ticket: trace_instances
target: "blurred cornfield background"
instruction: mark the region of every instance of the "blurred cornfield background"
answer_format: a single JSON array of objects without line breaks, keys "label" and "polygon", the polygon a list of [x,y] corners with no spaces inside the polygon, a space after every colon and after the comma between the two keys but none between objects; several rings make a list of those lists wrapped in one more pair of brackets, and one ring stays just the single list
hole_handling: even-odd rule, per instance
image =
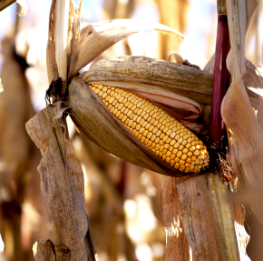
[{"label": "blurred cornfield background", "polygon": [[[5,90],[0,97],[0,249],[0,260],[33,260],[32,245],[37,239],[52,238],[52,222],[41,195],[37,166],[41,158],[40,153],[25,132],[25,123],[37,112],[46,106],[44,97],[48,86],[46,70],[46,46],[48,34],[48,22],[51,0],[24,0],[23,8],[15,3],[0,12],[0,30],[1,52],[0,60],[1,80]],[[163,260],[166,243],[166,234],[162,219],[161,193],[163,176],[127,163],[107,153],[88,140],[78,134],[72,123],[68,121],[70,129],[70,137],[85,174],[85,194],[86,206],[93,232],[99,260],[104,261],[116,260],[121,261],[131,260],[148,261]],[[203,69],[214,53],[216,39],[217,17],[217,6],[215,0],[102,0],[92,1],[84,0],[82,10],[82,27],[88,23],[117,18],[133,18],[162,23],[184,34],[186,40],[180,40],[152,31],[148,31],[136,34],[116,44],[102,54],[101,58],[125,55],[140,55],[167,60],[169,55],[176,52],[191,63]],[[256,65],[262,67],[263,17],[262,3],[254,16],[247,35],[246,57]],[[247,210],[247,230],[252,237],[247,251],[252,260],[260,245],[252,242],[262,242],[262,235],[255,232],[260,226],[251,211]],[[175,219],[174,233],[180,233],[177,223]]]}]

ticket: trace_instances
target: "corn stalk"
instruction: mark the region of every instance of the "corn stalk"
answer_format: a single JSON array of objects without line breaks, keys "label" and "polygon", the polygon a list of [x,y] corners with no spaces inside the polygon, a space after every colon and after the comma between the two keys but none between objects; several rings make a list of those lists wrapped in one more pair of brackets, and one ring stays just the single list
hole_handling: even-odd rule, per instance
[{"label": "corn stalk", "polygon": [[183,227],[181,215],[182,215],[181,210],[179,195],[176,186],[178,182],[183,180],[186,178],[164,177],[162,187],[161,198],[162,196],[162,217],[166,235],[166,247],[163,259],[166,261],[178,260],[185,261],[190,261],[190,247]]}]

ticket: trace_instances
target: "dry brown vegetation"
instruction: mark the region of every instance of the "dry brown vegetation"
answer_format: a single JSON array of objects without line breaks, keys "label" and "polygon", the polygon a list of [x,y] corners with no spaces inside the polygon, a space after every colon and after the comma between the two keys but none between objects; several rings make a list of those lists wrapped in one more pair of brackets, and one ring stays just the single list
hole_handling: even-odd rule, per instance
[{"label": "dry brown vegetation", "polygon": [[[10,34],[1,42],[3,59],[1,73],[0,104],[0,233],[5,245],[4,253],[0,255],[0,260],[96,260],[107,261],[142,260],[146,261],[199,260],[244,260],[250,256],[252,260],[261,260],[262,254],[260,247],[263,231],[262,220],[262,139],[262,95],[263,79],[257,66],[262,65],[262,42],[259,38],[259,15],[262,10],[263,1],[247,0],[243,2],[217,0],[217,13],[212,18],[218,22],[217,43],[213,45],[214,32],[207,33],[203,40],[208,46],[206,56],[207,64],[203,70],[180,56],[179,52],[189,20],[188,13],[192,1],[156,0],[103,1],[103,17],[114,20],[85,24],[81,24],[82,1],[62,0],[52,0],[49,19],[46,58],[46,63],[41,52],[37,57],[30,34],[37,32],[25,27],[24,17],[17,16],[15,27]],[[197,174],[190,167],[185,173],[176,167],[140,139],[139,134],[128,129],[93,91],[91,85],[101,85],[117,87],[150,101],[176,119],[176,126],[184,125],[200,139],[200,143],[207,146],[210,157],[210,167]],[[141,42],[129,41],[129,37],[145,30],[159,30],[156,58],[131,55]],[[130,19],[135,11],[144,4],[148,7],[153,5],[157,8],[161,24]],[[37,113],[33,107],[32,96],[41,90],[47,106]],[[27,0],[28,8],[22,0],[17,10],[19,14],[32,15],[31,2]],[[252,55],[245,45],[245,35],[248,43],[256,32],[256,51]],[[0,11],[6,8],[15,1],[1,1]],[[121,48],[126,56],[116,57],[117,48]],[[246,251],[249,240],[249,233],[252,237],[250,245]]]}]

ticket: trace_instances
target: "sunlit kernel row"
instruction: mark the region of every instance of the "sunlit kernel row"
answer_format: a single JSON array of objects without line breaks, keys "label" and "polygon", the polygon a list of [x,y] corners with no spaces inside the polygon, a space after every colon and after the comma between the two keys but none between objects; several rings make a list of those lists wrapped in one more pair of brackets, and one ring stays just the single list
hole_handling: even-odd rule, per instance
[{"label": "sunlit kernel row", "polygon": [[95,84],[89,85],[95,93],[99,96],[111,112],[142,142],[156,154],[176,169],[186,173],[191,172],[198,173],[209,166],[209,155],[205,146],[202,141],[197,138],[194,134],[163,110],[151,102],[132,93],[116,87]]}]

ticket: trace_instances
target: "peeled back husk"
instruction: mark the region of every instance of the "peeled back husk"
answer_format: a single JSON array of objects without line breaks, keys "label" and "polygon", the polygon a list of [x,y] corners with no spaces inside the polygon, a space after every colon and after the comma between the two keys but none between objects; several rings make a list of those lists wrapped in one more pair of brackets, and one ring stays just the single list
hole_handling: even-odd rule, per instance
[{"label": "peeled back husk", "polygon": [[158,156],[156,155],[124,126],[108,109],[103,103],[101,99],[90,89],[80,77],[74,77],[69,86],[69,93],[68,106],[72,109],[70,114],[79,132],[111,154],[115,155],[131,163],[142,167],[165,175],[174,176],[182,176],[187,174],[182,172],[181,172],[172,167]]},{"label": "peeled back husk", "polygon": [[[142,97],[165,104],[172,107],[183,108],[191,105],[197,108],[201,105],[211,104],[211,99],[213,79],[213,75],[195,68],[180,64],[168,61],[155,59],[147,57],[125,56],[124,57],[110,58],[101,60],[92,65],[89,71],[82,74],[83,80],[87,83],[97,83],[119,87],[126,88]],[[179,106],[174,105],[176,101],[183,101]]]},{"label": "peeled back husk", "polygon": [[110,153],[115,155],[129,162],[166,175],[179,176],[186,175],[171,166],[154,153],[123,125],[108,109],[101,100],[91,89],[88,85],[97,84],[119,87],[151,101],[162,107],[163,109],[168,108],[172,111],[177,111],[177,120],[195,120],[201,115],[203,105],[187,97],[182,96],[181,92],[196,99],[198,97],[208,104],[211,97],[212,81],[212,75],[201,71],[197,69],[167,61],[154,59],[145,57],[120,57],[118,58],[100,60],[91,67],[89,71],[78,77],[74,77],[69,87],[69,95],[68,106],[72,109],[71,114],[73,120],[79,132]]}]

